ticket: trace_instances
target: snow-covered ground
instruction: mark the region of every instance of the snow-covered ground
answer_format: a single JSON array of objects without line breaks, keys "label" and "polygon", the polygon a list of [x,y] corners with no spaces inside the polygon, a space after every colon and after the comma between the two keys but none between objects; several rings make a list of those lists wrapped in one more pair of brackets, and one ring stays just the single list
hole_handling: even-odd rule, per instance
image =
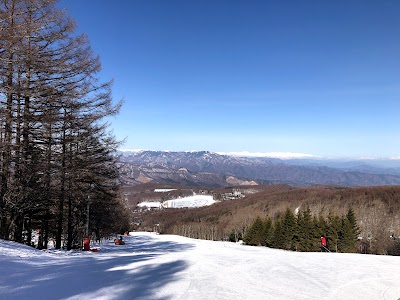
[{"label": "snow-covered ground", "polygon": [[138,207],[157,208],[192,208],[212,205],[212,204],[216,203],[212,195],[192,195],[194,196],[189,196],[175,199],[167,200],[163,202],[158,202],[146,201],[142,202],[137,205]]},{"label": "snow-covered ground", "polygon": [[152,208],[160,208],[162,207],[162,203],[161,202],[153,201],[143,201],[145,202],[141,202],[136,206],[143,208],[143,207]]},{"label": "snow-covered ground", "polygon": [[233,243],[196,240],[177,236],[145,233],[136,233],[132,236],[123,238],[127,243],[123,246],[115,246],[111,240],[100,246],[100,251],[96,253],[89,252],[41,251],[14,243],[0,240],[0,299],[155,299],[159,300],[176,299],[227,299],[231,300],[242,299],[385,299],[396,300],[400,298],[400,257],[351,254],[319,253],[298,253],[260,247],[241,246]]},{"label": "snow-covered ground", "polygon": [[163,193],[164,193],[177,190],[178,189],[154,189],[154,192]]},{"label": "snow-covered ground", "polygon": [[194,196],[190,196],[171,200],[164,201],[162,204],[163,207],[168,208],[189,208],[207,206],[214,204],[216,201],[214,200],[212,195],[192,195]]}]

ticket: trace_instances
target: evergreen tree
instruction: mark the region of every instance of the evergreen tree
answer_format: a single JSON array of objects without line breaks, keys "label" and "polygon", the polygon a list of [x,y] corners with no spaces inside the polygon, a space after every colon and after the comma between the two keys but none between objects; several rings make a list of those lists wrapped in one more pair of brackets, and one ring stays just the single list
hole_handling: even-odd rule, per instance
[{"label": "evergreen tree", "polygon": [[326,221],[321,212],[318,217],[319,218],[315,218],[314,216],[314,222],[316,229],[316,233],[317,237],[325,236],[326,235],[327,227],[328,226]]},{"label": "evergreen tree", "polygon": [[293,213],[289,208],[287,208],[283,217],[282,224],[282,234],[283,234],[282,238],[283,248],[289,250],[296,250],[295,239],[298,236],[297,231],[297,225],[296,218]]},{"label": "evergreen tree", "polygon": [[299,246],[301,251],[311,251],[316,249],[314,249],[315,243],[315,234],[314,230],[313,221],[310,208],[305,209],[307,210],[301,211],[300,211],[297,218],[298,232],[298,240]]},{"label": "evergreen tree", "polygon": [[340,233],[339,238],[339,243],[338,247],[340,252],[357,252],[357,244],[358,238],[360,231],[352,208],[349,208],[347,213],[342,219],[342,224]]},{"label": "evergreen tree", "polygon": [[272,221],[270,217],[267,217],[264,222],[263,231],[262,230],[261,240],[261,244],[262,246],[271,247],[272,237],[273,239],[273,226]]},{"label": "evergreen tree", "polygon": [[239,231],[235,229],[236,230],[232,230],[232,231],[229,235],[228,240],[231,242],[239,242],[237,241],[242,240],[242,233]]},{"label": "evergreen tree", "polygon": [[399,256],[400,256],[400,240],[392,240],[388,249],[388,255]]},{"label": "evergreen tree", "polygon": [[[320,249],[321,243],[321,237],[324,236],[327,238],[327,223],[322,214],[321,212],[318,217],[317,219],[314,215],[313,221],[314,225],[314,230],[315,236],[314,234],[315,240],[314,246],[315,251],[318,251]],[[329,248],[329,245],[327,245],[327,248]]]},{"label": "evergreen tree", "polygon": [[247,230],[243,239],[244,242],[249,245],[253,245],[257,246],[262,244],[262,239],[263,241],[262,235],[264,227],[263,221],[262,221],[260,217],[257,217]]},{"label": "evergreen tree", "polygon": [[280,249],[284,249],[285,246],[284,241],[284,234],[283,229],[282,222],[281,218],[277,219],[276,219],[273,226],[273,234],[271,243],[271,247]]},{"label": "evergreen tree", "polygon": [[327,227],[327,231],[326,235],[328,246],[330,250],[331,251],[338,252],[338,248],[341,230],[342,228],[342,223],[341,218],[335,215],[330,211],[328,216]]}]

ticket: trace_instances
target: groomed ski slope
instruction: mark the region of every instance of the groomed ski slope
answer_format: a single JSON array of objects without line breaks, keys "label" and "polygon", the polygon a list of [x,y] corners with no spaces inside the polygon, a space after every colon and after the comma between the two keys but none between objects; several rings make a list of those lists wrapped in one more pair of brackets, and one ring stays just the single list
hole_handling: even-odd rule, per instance
[{"label": "groomed ski slope", "polygon": [[351,254],[321,253],[299,253],[260,247],[241,246],[233,243],[196,240],[172,235],[158,235],[150,233],[134,233],[131,237],[123,237],[127,244],[118,247],[111,241],[102,244],[98,253],[89,252],[41,251],[14,243],[0,240],[0,299],[156,299],[160,300],[173,299],[193,299],[197,300],[214,299],[361,299],[381,299],[396,300],[400,298],[400,257]]}]

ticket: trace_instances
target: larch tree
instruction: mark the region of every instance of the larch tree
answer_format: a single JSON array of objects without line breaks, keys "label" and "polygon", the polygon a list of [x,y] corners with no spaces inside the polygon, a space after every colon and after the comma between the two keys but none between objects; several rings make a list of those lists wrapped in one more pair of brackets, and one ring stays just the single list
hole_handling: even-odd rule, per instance
[{"label": "larch tree", "polygon": [[113,152],[118,144],[107,132],[107,124],[103,121],[105,117],[117,114],[121,104],[112,105],[111,82],[100,82],[98,76],[101,66],[99,59],[93,52],[85,35],[76,35],[74,22],[61,10],[56,7],[56,0],[1,0],[0,5],[0,212],[0,238],[12,239],[31,244],[31,229],[38,229],[39,235],[38,248],[46,248],[50,237],[54,238],[58,249],[62,246],[63,237],[67,236],[68,249],[80,237],[81,225],[89,216],[85,208],[89,198],[101,195],[104,201],[115,204],[118,174],[113,156]]}]

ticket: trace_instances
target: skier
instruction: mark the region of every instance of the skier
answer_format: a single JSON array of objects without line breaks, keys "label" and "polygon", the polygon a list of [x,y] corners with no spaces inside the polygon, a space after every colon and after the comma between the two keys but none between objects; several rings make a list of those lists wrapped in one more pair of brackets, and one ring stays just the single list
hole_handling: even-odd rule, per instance
[{"label": "skier", "polygon": [[329,252],[328,248],[327,247],[327,241],[325,236],[321,236],[321,252]]}]

